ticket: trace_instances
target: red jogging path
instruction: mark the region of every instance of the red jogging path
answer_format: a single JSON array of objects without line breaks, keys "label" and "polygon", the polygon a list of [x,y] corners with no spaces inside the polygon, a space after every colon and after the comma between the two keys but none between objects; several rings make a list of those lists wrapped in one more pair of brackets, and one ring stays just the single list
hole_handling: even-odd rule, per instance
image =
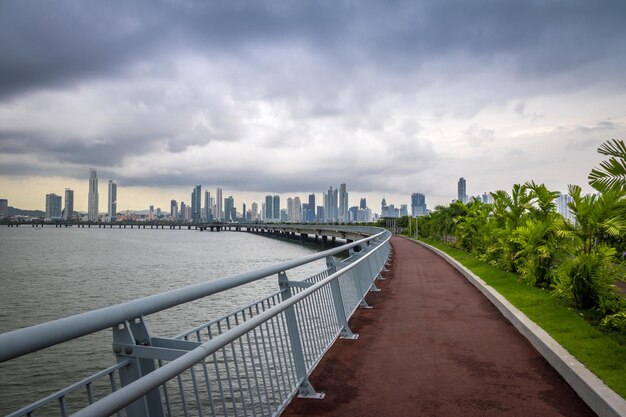
[{"label": "red jogging path", "polygon": [[376,281],[382,292],[370,292],[365,300],[375,308],[358,310],[350,321],[351,330],[360,334],[357,340],[338,340],[326,354],[310,377],[313,386],[327,395],[323,400],[294,399],[281,416],[398,416],[591,416],[595,415],[559,375],[478,290],[450,265],[436,254],[406,239],[393,237],[393,259],[383,281]]}]

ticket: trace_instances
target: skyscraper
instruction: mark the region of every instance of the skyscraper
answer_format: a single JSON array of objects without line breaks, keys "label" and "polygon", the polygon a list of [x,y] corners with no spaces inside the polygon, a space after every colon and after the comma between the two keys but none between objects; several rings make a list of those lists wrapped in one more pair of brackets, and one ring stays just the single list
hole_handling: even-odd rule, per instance
[{"label": "skyscraper", "polygon": [[367,208],[367,205],[366,198],[361,198],[360,201],[359,209],[363,209],[363,210]]},{"label": "skyscraper", "polygon": [[172,219],[173,220],[177,220],[178,218],[178,204],[176,200],[171,200],[171,203],[170,216]]},{"label": "skyscraper", "polygon": [[418,216],[427,215],[427,209],[425,199],[425,195],[421,193],[413,193],[411,196],[411,214],[413,217]]},{"label": "skyscraper", "polygon": [[57,219],[61,218],[62,197],[53,193],[49,194],[46,194],[46,205],[45,218],[46,220]]},{"label": "skyscraper", "polygon": [[205,191],[204,206],[202,218],[206,221],[211,221],[211,196],[209,191]]},{"label": "skyscraper", "polygon": [[460,177],[458,183],[458,196],[457,200],[463,202],[463,203],[467,203],[468,199],[466,187],[466,180],[462,177]]},{"label": "skyscraper", "polygon": [[183,200],[180,204],[179,219],[183,222],[187,220],[187,215],[186,217],[187,211],[187,207]]},{"label": "skyscraper", "polygon": [[258,218],[258,204],[255,202],[253,202],[251,206],[252,214],[252,218],[253,220],[257,220]]},{"label": "skyscraper", "polygon": [[223,215],[223,205],[222,190],[221,188],[217,188],[216,193],[216,217],[218,221],[219,221],[223,220],[224,216]]},{"label": "skyscraper", "polygon": [[66,220],[72,220],[73,218],[74,206],[73,201],[74,203],[74,192],[73,190],[69,188],[65,188],[65,206],[63,218]]},{"label": "skyscraper", "polygon": [[201,186],[197,185],[192,192],[191,202],[192,220],[193,223],[199,223],[201,219],[201,205],[202,197]]},{"label": "skyscraper", "polygon": [[295,197],[294,200],[294,221],[297,222],[302,222],[302,208],[301,201],[299,197]]},{"label": "skyscraper", "polygon": [[108,213],[107,217],[109,222],[116,222],[117,202],[117,184],[114,180],[109,180],[108,185]]},{"label": "skyscraper", "polygon": [[278,195],[274,195],[273,198],[273,219],[279,221],[281,217],[280,216],[280,198]]},{"label": "skyscraper", "polygon": [[340,184],[339,193],[339,213],[338,217],[339,221],[344,222],[349,222],[349,216],[348,195],[347,188],[345,183],[342,184]]},{"label": "skyscraper", "polygon": [[337,198],[338,200],[337,190],[330,186],[328,191],[325,195],[324,202],[324,210],[327,222],[333,222],[337,221],[338,217],[338,209]]},{"label": "skyscraper", "polygon": [[296,221],[295,220],[294,209],[294,202],[293,198],[289,197],[287,200],[287,221],[292,222]]},{"label": "skyscraper", "polygon": [[0,199],[0,219],[3,218],[8,217],[8,200],[6,199]]},{"label": "skyscraper", "polygon": [[265,200],[264,213],[264,219],[265,221],[269,221],[273,220],[273,199],[271,195],[266,195]]},{"label": "skyscraper", "polygon": [[88,221],[98,221],[98,207],[99,203],[98,194],[98,184],[97,173],[95,169],[91,168],[90,171],[89,187],[88,202]]},{"label": "skyscraper", "polygon": [[311,193],[308,198],[309,212],[308,219],[306,219],[306,221],[312,223],[316,221],[315,216],[315,207],[316,209],[315,200],[315,194]]},{"label": "skyscraper", "polygon": [[225,222],[235,221],[236,217],[236,212],[234,202],[234,197],[230,196],[224,199],[224,218]]}]

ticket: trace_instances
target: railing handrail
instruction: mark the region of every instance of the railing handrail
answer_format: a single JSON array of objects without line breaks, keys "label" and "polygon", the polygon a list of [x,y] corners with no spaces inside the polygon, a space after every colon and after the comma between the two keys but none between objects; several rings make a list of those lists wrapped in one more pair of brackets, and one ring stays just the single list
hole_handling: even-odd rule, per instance
[{"label": "railing handrail", "polygon": [[[87,417],[108,416],[118,411],[196,364],[207,357],[258,326],[276,316],[352,269],[362,262],[375,252],[370,251],[355,261],[302,291],[240,324],[220,334],[183,355],[113,393],[107,396],[72,415],[72,417]],[[382,245],[391,237],[388,236]],[[381,232],[378,236],[385,232]]]},{"label": "railing handrail", "polygon": [[384,234],[384,230],[376,234],[342,246],[251,271],[188,286],[110,306],[7,332],[0,335],[0,363],[33,352],[83,336],[97,332],[139,317],[151,314],[249,283],[318,260],[323,259],[377,238]]}]

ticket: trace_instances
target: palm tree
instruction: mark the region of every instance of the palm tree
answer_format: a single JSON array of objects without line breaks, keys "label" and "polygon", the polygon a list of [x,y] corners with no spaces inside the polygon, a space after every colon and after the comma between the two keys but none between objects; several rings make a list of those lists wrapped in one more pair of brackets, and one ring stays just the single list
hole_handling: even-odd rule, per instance
[{"label": "palm tree", "polygon": [[588,309],[600,306],[602,300],[613,295],[611,290],[614,278],[610,272],[616,250],[605,243],[605,237],[617,237],[626,232],[626,220],[622,214],[626,203],[624,189],[610,189],[599,195],[582,195],[582,189],[578,186],[569,186],[569,193],[573,201],[568,205],[575,218],[575,224],[563,223],[563,227],[559,232],[561,236],[572,240],[574,250],[571,257],[562,266],[556,288],[556,292],[571,297],[578,308]]},{"label": "palm tree", "polygon": [[608,160],[601,162],[600,167],[593,169],[588,176],[589,184],[597,190],[601,192],[605,192],[609,190],[626,189],[626,146],[623,140],[611,139],[600,146],[597,151],[604,155],[611,156]]}]

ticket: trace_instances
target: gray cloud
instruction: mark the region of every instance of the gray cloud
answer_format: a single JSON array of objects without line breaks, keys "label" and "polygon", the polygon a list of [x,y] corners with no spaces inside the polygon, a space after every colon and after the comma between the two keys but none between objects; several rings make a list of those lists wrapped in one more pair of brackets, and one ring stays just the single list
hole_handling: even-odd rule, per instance
[{"label": "gray cloud", "polygon": [[[537,109],[536,97],[592,91],[624,92],[626,67],[626,5],[622,0],[550,2],[453,1],[449,2],[249,1],[209,2],[188,0],[48,2],[7,0],[0,4],[0,137],[1,175],[64,175],[82,178],[88,166],[130,185],[186,186],[208,182],[242,190],[271,188],[278,192],[323,188],[350,179],[352,189],[401,189],[419,181],[435,183],[419,174],[438,168],[446,153],[458,152],[438,130],[454,124],[456,131],[447,135],[461,137],[470,148],[493,146],[507,135],[501,127],[478,119],[495,108],[506,108],[535,130],[546,109]],[[596,125],[581,124],[567,128],[581,135],[623,132],[623,126],[604,115]],[[515,158],[525,158],[526,151],[516,144]],[[564,141],[566,131],[550,139]]]}]

